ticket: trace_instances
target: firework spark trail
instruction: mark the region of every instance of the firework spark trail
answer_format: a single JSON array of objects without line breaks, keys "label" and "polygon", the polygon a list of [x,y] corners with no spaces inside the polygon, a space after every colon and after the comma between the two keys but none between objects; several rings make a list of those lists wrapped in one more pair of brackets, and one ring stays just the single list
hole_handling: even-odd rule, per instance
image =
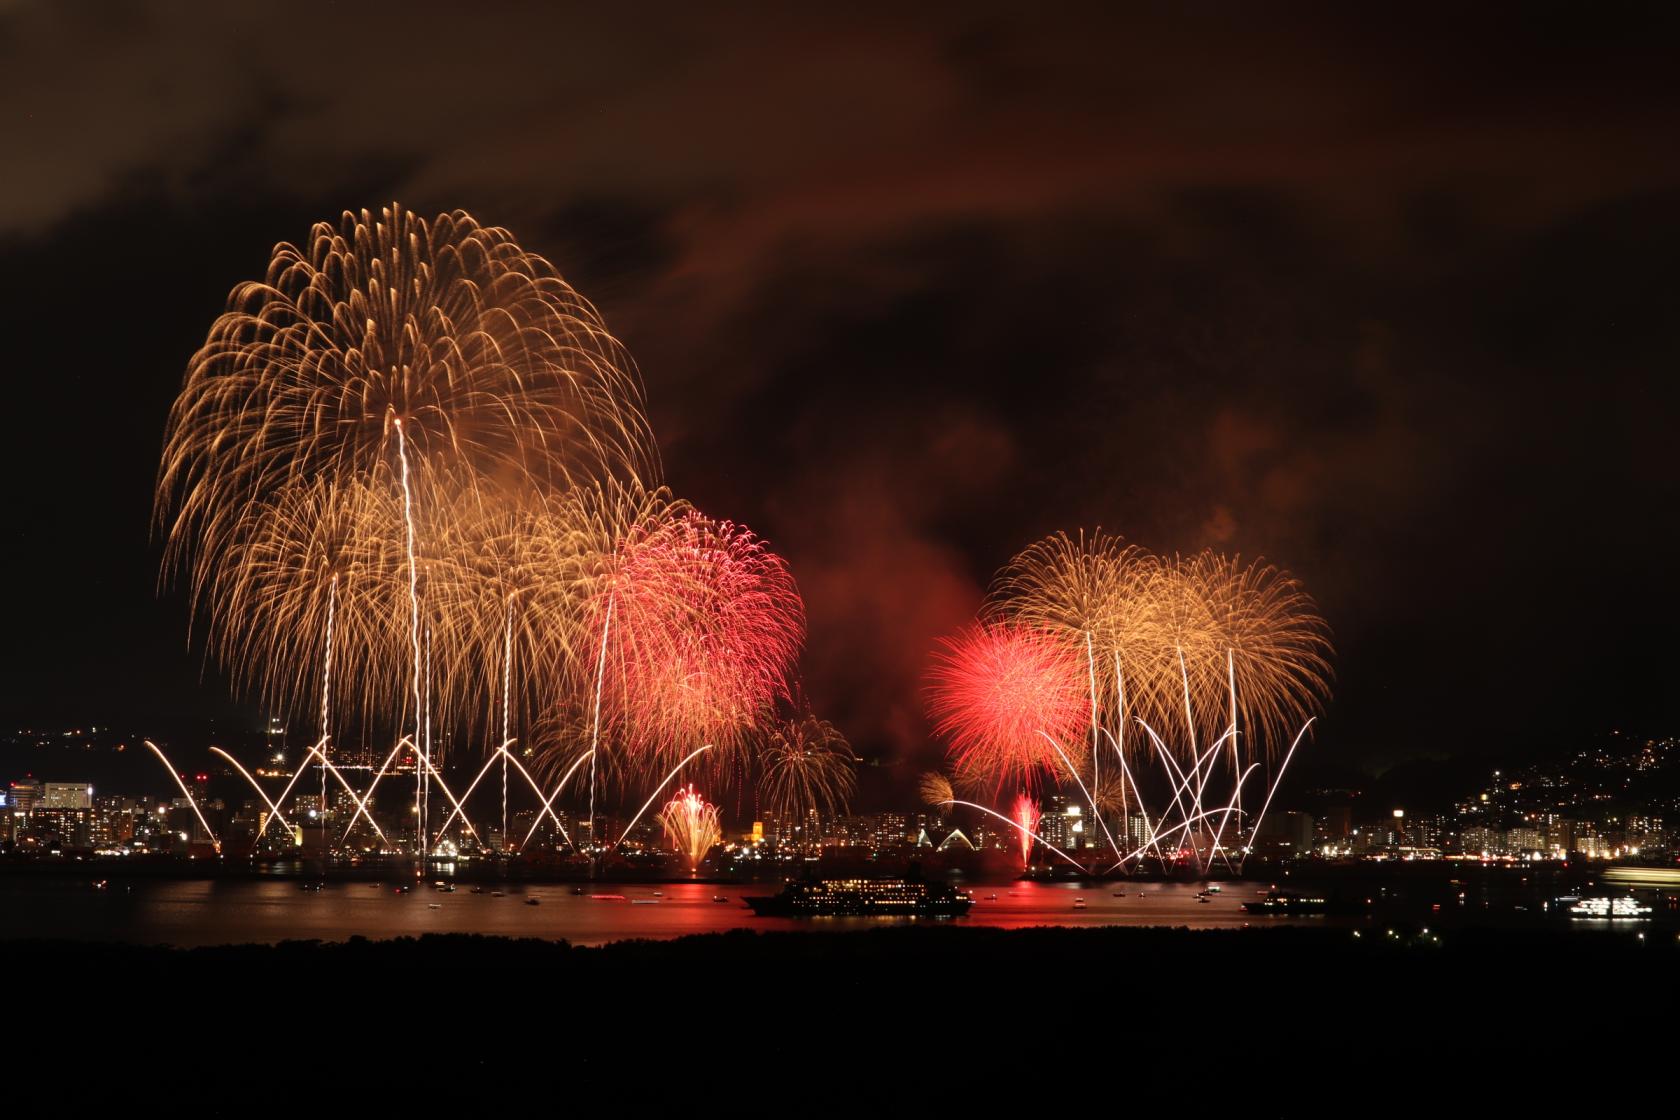
[{"label": "firework spark trail", "polygon": [[1194,803],[1200,810],[1205,783],[1205,778],[1201,764],[1202,754],[1198,751],[1193,713],[1190,696],[1188,673],[1182,647],[1176,649],[1183,686],[1184,711],[1186,727],[1186,740],[1190,754],[1197,760],[1194,769],[1197,785]]},{"label": "firework spark trail", "polygon": [[1086,870],[1078,861],[1037,833],[1022,829],[1022,825],[1006,816],[978,803],[952,798],[940,804],[958,805],[977,810],[989,815],[1020,831],[1025,831],[1027,836],[1043,845],[1047,849],[1081,870]]},{"label": "firework spark trail", "polygon": [[[1158,845],[1162,837],[1182,833],[1188,838],[1195,821],[1204,820],[1223,813],[1219,832],[1223,832],[1223,823],[1232,814],[1241,815],[1241,809],[1236,807],[1236,800],[1249,774],[1258,768],[1259,763],[1253,763],[1239,776],[1232,803],[1225,809],[1204,810],[1198,801],[1187,807],[1180,801],[1181,821],[1179,825],[1168,828],[1167,820],[1163,817],[1149,839],[1132,854],[1139,855],[1153,845],[1160,857]],[[1188,774],[1181,771],[1180,789],[1186,788],[1195,771]],[[1202,869],[1199,854],[1192,843],[1191,848],[1197,862],[1198,871]],[[1209,748],[1208,755],[1215,755],[1221,743]],[[1219,834],[1215,833],[1214,849],[1219,847]],[[1170,760],[1170,755],[1162,754],[1163,759]],[[1153,730],[1144,725],[1153,736]]]},{"label": "firework spark trail", "polygon": [[[1104,728],[1103,733],[1115,750],[1122,775],[1122,786],[1123,794],[1126,787],[1124,783],[1130,782],[1132,788],[1136,793],[1139,814],[1142,818],[1145,833],[1150,833],[1152,828],[1147,809],[1140,789],[1130,771],[1121,742],[1116,738],[1115,734]],[[1126,839],[1130,844],[1129,817],[1123,817],[1123,825],[1127,828]]]},{"label": "firework spark trail", "polygon": [[643,815],[665,788],[677,775],[685,765],[701,754],[713,749],[712,744],[706,744],[693,751],[677,764],[658,785],[653,793],[637,812],[627,827],[614,844],[615,849],[628,836]]},{"label": "firework spark trail", "polygon": [[[482,841],[470,821],[464,814],[461,803],[455,796],[440,772],[432,764],[428,755],[423,755],[422,760],[425,767],[428,795],[431,783],[435,782],[461,816],[463,824],[476,840]],[[426,850],[424,844],[424,833],[419,837],[422,853]],[[420,824],[424,828],[424,820]]]},{"label": "firework spark trail", "polygon": [[505,741],[502,747],[492,753],[470,783],[462,795],[458,804],[435,835],[432,845],[435,848],[456,818],[462,815],[462,806],[470,800],[473,793],[481,781],[496,764],[498,760],[502,761],[504,774],[507,768],[505,758],[500,757],[505,753],[508,743]]},{"label": "firework spark trail", "polygon": [[390,765],[405,745],[415,749],[410,741],[406,737],[400,739],[384,759],[364,795],[358,799],[357,809],[344,835],[341,839],[341,844],[347,839],[361,816],[367,816],[368,822],[378,830],[371,813],[367,807],[371,802],[376,788],[387,772]]},{"label": "firework spark trail", "polygon": [[1266,798],[1250,832],[1249,841],[1239,862],[1239,870],[1246,861],[1247,850],[1252,848],[1266,813],[1290,760],[1301,741],[1314,721],[1313,718],[1309,718],[1297,734],[1281,764],[1277,776],[1273,781]]},{"label": "firework spark trail", "polygon": [[[352,801],[357,802],[361,808],[360,797],[338,767],[329,761],[318,746],[308,748],[304,757],[305,766],[311,757],[315,757],[320,765],[336,779]],[[368,822],[382,842],[388,846],[390,842],[369,813]],[[354,829],[357,820],[353,817],[349,830]],[[277,803],[283,803],[285,795],[283,794]],[[346,837],[350,834],[347,830]]]},{"label": "firework spark trail", "polygon": [[1097,808],[1095,799],[1079,776],[1077,768],[1061,747],[1046,735],[1046,739],[1067,768],[1069,774],[1087,796],[1087,800],[1091,807],[1093,817],[1108,837],[1111,847],[1118,851],[1119,847],[1103,821]]},{"label": "firework spark trail", "polygon": [[603,626],[595,692],[590,753],[589,828],[590,849],[600,850],[596,832],[596,809],[597,767],[596,760],[598,756],[602,695],[605,679],[605,669],[612,618],[617,597],[608,600]]},{"label": "firework spark trail", "polygon": [[584,760],[593,758],[593,749],[580,756],[562,775],[553,792],[545,798],[541,788],[534,779],[517,760],[513,760],[514,765],[525,777],[542,803],[530,830],[520,845],[520,852],[529,843],[545,813],[550,817],[569,846],[576,852],[576,845],[557,815],[552,810],[553,804],[565,787],[566,783]]},{"label": "firework spark trail", "polygon": [[[325,643],[323,677],[321,700],[321,724],[319,741],[322,751],[322,759],[324,763],[329,741],[329,719],[334,617],[336,606],[338,575],[335,571],[330,580]],[[321,798],[319,806],[323,821],[322,834],[325,837],[325,817],[327,809],[327,773],[323,763],[321,770]]]},{"label": "firework spark trail", "polygon": [[499,751],[502,755],[501,778],[501,822],[500,843],[504,851],[507,843],[508,789],[508,770],[507,752],[510,744],[510,705],[513,603],[510,598],[507,608],[504,637],[502,713],[503,717],[502,742]]},{"label": "firework spark trail", "polygon": [[[1225,741],[1226,736],[1221,736],[1204,752],[1193,759],[1188,769],[1180,769],[1166,746],[1154,729],[1140,719],[1139,724],[1143,727],[1155,744],[1157,756],[1180,779],[1171,796],[1183,819],[1188,819],[1194,814],[1199,817],[1202,811],[1201,788],[1199,781],[1196,797],[1186,804],[1181,796],[1188,791],[1190,782],[1198,779],[1204,764],[1209,764],[1216,758]],[[1166,822],[1164,815],[1159,825],[1165,828]],[[1199,855],[1197,861],[1200,867]]]},{"label": "firework spark trail", "polygon": [[159,747],[150,740],[143,740],[146,746],[150,748],[169,771],[172,777],[191,807],[200,824],[210,838],[215,851],[219,854],[221,850],[221,844],[214,834],[181,777]]},{"label": "firework spark trail", "polygon": [[[1212,839],[1211,851],[1218,854],[1225,863],[1228,872],[1232,869],[1229,854],[1224,848],[1221,843],[1225,827],[1233,817],[1240,819],[1243,814],[1240,804],[1242,789],[1248,778],[1259,766],[1259,762],[1253,762],[1237,777],[1231,800],[1227,806],[1232,812],[1221,817]],[[1237,831],[1240,837],[1240,823]]]},{"label": "firework spark trail", "polygon": [[[1192,808],[1186,805],[1182,796],[1187,790],[1191,779],[1185,770],[1180,769],[1166,746],[1150,725],[1140,718],[1136,721],[1143,727],[1152,743],[1155,756],[1169,772],[1169,783],[1175,776],[1179,779],[1173,786],[1171,796],[1172,806],[1176,808],[1182,818],[1188,818],[1192,812]],[[1167,814],[1165,810],[1158,822],[1158,827],[1165,827]]]},{"label": "firework spark trail", "polygon": [[[272,816],[278,818],[281,825],[289,831],[291,827],[286,821],[277,803],[270,800],[261,786],[245,767],[238,762],[233,756],[218,746],[211,746],[209,751],[222,757],[232,764],[259,795],[268,807]],[[258,841],[266,830],[266,819],[259,828]],[[325,776],[323,769],[323,781]]]},{"label": "firework spark trail", "polygon": [[[1084,634],[1086,651],[1090,693],[1090,709],[1092,776],[1091,790],[1100,789],[1099,747],[1100,743],[1100,722],[1098,716],[1098,693],[1096,679],[1093,638],[1089,630]],[[1101,818],[1097,808],[1094,794],[1088,794],[1092,814],[1101,824]],[[1111,836],[1109,841],[1113,846],[1113,840]]]},{"label": "firework spark trail", "polygon": [[[275,802],[276,806],[284,804],[295,786],[307,769],[308,759],[318,753],[321,744],[317,743],[314,747],[307,748],[301,765],[295,769],[291,778]],[[260,843],[266,830],[267,822],[265,821],[260,828],[254,842]]]},{"label": "firework spark trail", "polygon": [[[1230,755],[1232,770],[1236,771],[1241,764],[1239,749],[1240,737],[1238,717],[1234,659],[1234,652],[1227,650],[1227,676],[1229,688],[1230,712]],[[1235,806],[1241,814],[1241,784],[1239,780],[1235,791],[1236,797]]]},{"label": "firework spark trail", "polygon": [[510,760],[525,778],[538,798],[542,802],[532,828],[525,841],[529,841],[545,814],[551,818],[569,845],[572,841],[564,826],[552,809],[552,805],[564,788],[566,782],[577,768],[589,756],[587,751],[564,774],[552,794],[545,796],[541,787],[525,768],[515,760],[507,749],[513,740],[509,740],[489,758],[455,806],[454,810],[436,835],[439,841],[458,816],[466,823],[464,806],[481,780],[495,764],[499,755],[505,768]]},{"label": "firework spark trail", "polygon": [[[1174,835],[1186,831],[1194,826],[1195,822],[1233,813],[1233,809],[1227,806],[1222,808],[1207,810],[1192,815],[1188,820],[1158,834],[1156,838]],[[1132,859],[1141,859],[1147,850],[1147,844],[1131,852],[1113,866],[1117,866]]]},{"label": "firework spark trail", "polygon": [[[435,776],[438,783],[448,792],[447,786],[432,764],[432,739],[431,726],[433,705],[432,700],[432,631],[429,625],[426,629],[425,651],[424,732],[422,758],[428,775]],[[423,806],[416,837],[424,852],[424,838],[429,815],[431,784],[428,780],[424,786]]]},{"label": "firework spark trail", "polygon": [[[411,689],[415,724],[413,748],[417,756],[422,755],[422,720],[424,709],[421,693],[421,651],[419,614],[418,572],[415,557],[415,538],[412,503],[409,481],[409,465],[401,417],[394,419],[401,470],[410,616],[409,638],[412,657]],[[415,805],[416,825],[416,855],[423,858],[424,822],[422,808],[424,773],[417,760]]]}]

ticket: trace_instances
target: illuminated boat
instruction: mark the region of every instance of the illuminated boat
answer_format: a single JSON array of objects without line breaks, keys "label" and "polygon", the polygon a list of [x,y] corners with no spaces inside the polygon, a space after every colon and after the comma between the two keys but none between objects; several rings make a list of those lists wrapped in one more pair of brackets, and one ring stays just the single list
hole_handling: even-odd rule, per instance
[{"label": "illuminated boat", "polygon": [[1331,900],[1321,896],[1309,896],[1271,892],[1263,899],[1243,902],[1242,908],[1249,913],[1304,915],[1329,913],[1332,908]]},{"label": "illuminated boat", "polygon": [[972,904],[971,897],[948,884],[912,879],[835,879],[791,882],[778,895],[743,898],[757,915],[791,917],[856,916],[956,917],[966,915]]},{"label": "illuminated boat", "polygon": [[1558,903],[1571,918],[1609,920],[1647,920],[1652,912],[1652,907],[1631,896],[1617,897],[1583,897],[1559,899]]}]

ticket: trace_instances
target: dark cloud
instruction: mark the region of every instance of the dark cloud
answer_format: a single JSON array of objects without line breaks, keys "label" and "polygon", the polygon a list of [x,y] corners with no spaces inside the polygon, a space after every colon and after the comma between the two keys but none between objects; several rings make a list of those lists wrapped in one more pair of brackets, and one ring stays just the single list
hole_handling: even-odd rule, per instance
[{"label": "dark cloud", "polygon": [[127,672],[117,618],[153,656],[132,703],[198,704],[178,634],[127,600],[148,590],[145,474],[183,361],[232,282],[260,271],[266,247],[339,210],[397,198],[421,210],[464,206],[550,256],[601,306],[642,364],[672,484],[710,510],[750,523],[790,557],[810,605],[809,694],[873,754],[924,752],[917,691],[928,645],[970,615],[993,568],[1043,532],[1100,524],[1161,552],[1211,546],[1276,560],[1304,577],[1335,626],[1342,658],[1326,740],[1360,758],[1560,735],[1627,716],[1669,721],[1671,518],[1677,176],[1669,14],[1437,8],[1388,17],[1337,7],[1270,10],[969,5],[835,19],[727,5],[646,10],[292,5],[259,13],[236,6],[12,4],[0,10],[0,141],[8,169],[0,248],[26,412],[53,417],[10,447],[12,476],[35,479],[13,550],[14,581],[41,586],[53,608],[19,604],[16,630],[51,648],[7,710],[75,709],[86,676]]}]

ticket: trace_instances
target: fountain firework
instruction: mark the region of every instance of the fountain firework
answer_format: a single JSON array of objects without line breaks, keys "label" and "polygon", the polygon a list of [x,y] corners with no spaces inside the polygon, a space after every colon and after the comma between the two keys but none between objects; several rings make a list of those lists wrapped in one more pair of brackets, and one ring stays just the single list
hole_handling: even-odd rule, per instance
[{"label": "fountain firework", "polygon": [[1024,792],[1017,795],[1013,806],[1012,819],[1018,830],[1020,854],[1023,870],[1030,866],[1033,838],[1036,834],[1041,820],[1041,813],[1037,800]]},{"label": "fountain firework", "polygon": [[667,841],[677,852],[686,858],[691,873],[696,870],[700,862],[721,839],[718,808],[707,803],[691,784],[680,789],[677,794],[660,812],[659,819]]}]

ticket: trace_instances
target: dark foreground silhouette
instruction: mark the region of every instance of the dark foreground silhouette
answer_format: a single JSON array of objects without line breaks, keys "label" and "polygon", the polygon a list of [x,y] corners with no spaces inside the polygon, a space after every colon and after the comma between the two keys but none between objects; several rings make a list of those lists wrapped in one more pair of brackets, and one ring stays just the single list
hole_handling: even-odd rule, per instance
[{"label": "dark foreground silhouette", "polygon": [[[516,1101],[534,1092],[557,1108],[587,1100],[637,1113],[654,1101],[711,1100],[725,1111],[768,1111],[777,1094],[804,1094],[798,1115],[832,1098],[843,1114],[869,1112],[886,1083],[911,1085],[901,1105],[935,1109],[941,1092],[984,1104],[996,1093],[1026,1093],[1053,1115],[1059,1102],[1118,1092],[1126,1099],[1216,1094],[1257,1115],[1324,1114],[1334,1101],[1361,1099],[1364,1113],[1401,1099],[1445,1108],[1462,1098],[1447,1087],[1474,1071],[1485,1095],[1551,1091],[1566,1070],[1572,1084],[1603,1087],[1606,1072],[1675,1046],[1680,940],[1674,931],[1588,934],[1558,930],[1364,930],[1289,928],[1212,931],[1119,928],[1018,930],[913,925],[853,933],[732,933],[581,949],[561,942],[459,936],[178,950],[125,945],[25,941],[0,944],[0,963],[14,993],[35,991],[8,1042],[35,1076],[62,1075],[145,1092],[190,1083],[206,1111],[230,1113],[324,1092],[348,1099]],[[1617,1048],[1615,1066],[1593,1057],[1599,1044]]]}]

